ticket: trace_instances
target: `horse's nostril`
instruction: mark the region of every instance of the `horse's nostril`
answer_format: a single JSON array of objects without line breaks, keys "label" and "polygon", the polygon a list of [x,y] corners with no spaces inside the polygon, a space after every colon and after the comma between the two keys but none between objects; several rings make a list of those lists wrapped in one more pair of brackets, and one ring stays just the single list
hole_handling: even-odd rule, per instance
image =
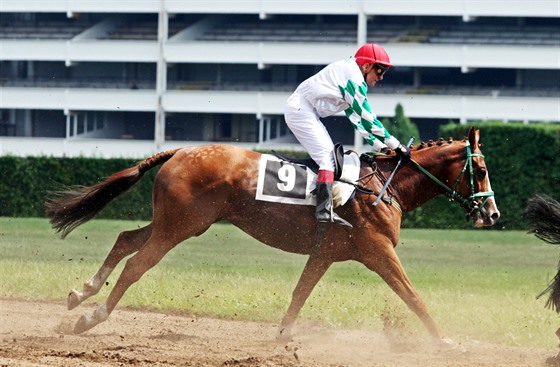
[{"label": "horse's nostril", "polygon": [[500,213],[498,212],[496,212],[492,214],[491,217],[494,220],[498,220],[500,216]]}]

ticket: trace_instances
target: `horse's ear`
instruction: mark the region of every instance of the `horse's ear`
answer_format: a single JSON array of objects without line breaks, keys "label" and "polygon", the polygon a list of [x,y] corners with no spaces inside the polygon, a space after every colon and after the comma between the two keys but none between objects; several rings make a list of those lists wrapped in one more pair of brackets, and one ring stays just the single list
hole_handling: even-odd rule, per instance
[{"label": "horse's ear", "polygon": [[474,127],[471,127],[469,131],[469,135],[468,136],[470,145],[474,150],[477,146],[478,147],[480,131],[475,129]]}]

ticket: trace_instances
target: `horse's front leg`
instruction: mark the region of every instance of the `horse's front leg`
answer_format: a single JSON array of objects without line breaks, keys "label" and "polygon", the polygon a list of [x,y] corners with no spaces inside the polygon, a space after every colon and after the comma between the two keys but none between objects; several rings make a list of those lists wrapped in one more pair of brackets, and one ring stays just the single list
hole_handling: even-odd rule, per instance
[{"label": "horse's front leg", "polygon": [[319,251],[314,251],[310,256],[301,275],[297,285],[293,292],[291,302],[287,311],[279,327],[278,338],[279,341],[287,341],[291,339],[291,330],[296,319],[301,309],[316,285],[328,269],[332,263],[332,260],[325,258],[324,254]]},{"label": "horse's front leg", "polygon": [[116,241],[112,249],[105,260],[103,264],[93,277],[85,283],[82,290],[73,289],[69,294],[67,300],[67,307],[69,311],[80,305],[86,299],[98,293],[101,288],[109,276],[120,261],[127,256],[137,251],[146,241],[150,237],[152,225],[147,226],[136,230],[121,232]]},{"label": "horse's front leg", "polygon": [[370,251],[362,257],[362,263],[371,270],[379,274],[383,279],[391,288],[419,318],[433,337],[447,344],[453,344],[452,340],[445,337],[444,333],[431,316],[426,306],[417,292],[406,274],[402,265],[392,245],[389,245],[384,248],[375,247],[375,251]]}]

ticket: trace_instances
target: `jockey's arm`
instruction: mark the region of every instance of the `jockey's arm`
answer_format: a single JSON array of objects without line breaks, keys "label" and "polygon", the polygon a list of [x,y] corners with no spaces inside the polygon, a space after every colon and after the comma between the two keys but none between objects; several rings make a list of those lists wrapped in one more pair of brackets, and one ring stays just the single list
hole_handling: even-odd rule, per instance
[{"label": "jockey's arm", "polygon": [[345,88],[340,88],[344,99],[350,106],[344,111],[347,117],[364,138],[373,148],[373,150],[378,151],[387,146],[392,149],[396,148],[401,144],[398,140],[390,134],[372,111],[367,98],[367,84],[364,82],[358,87],[354,81],[349,80]]}]

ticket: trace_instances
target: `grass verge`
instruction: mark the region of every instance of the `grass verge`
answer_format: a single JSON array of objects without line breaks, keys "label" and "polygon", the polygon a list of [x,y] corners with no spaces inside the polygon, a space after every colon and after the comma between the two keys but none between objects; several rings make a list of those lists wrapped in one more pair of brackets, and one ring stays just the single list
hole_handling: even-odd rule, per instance
[{"label": "grass verge", "polygon": [[[557,342],[554,334],[559,324],[558,314],[544,308],[545,298],[536,301],[535,297],[555,274],[558,257],[557,249],[523,232],[475,230],[468,231],[416,230],[403,230],[397,251],[413,283],[423,298],[433,316],[451,338],[458,340],[475,340],[513,345],[553,348]],[[287,308],[292,292],[306,260],[305,256],[290,254],[264,246],[229,224],[218,223],[202,236],[188,240],[174,249],[125,294],[119,306],[172,310],[206,316],[278,322]],[[34,300],[45,299],[63,301],[71,288],[78,288],[95,273],[108,253],[119,232],[147,224],[142,222],[95,220],[77,229],[64,241],[58,240],[45,219],[27,218],[0,218],[0,296]],[[321,323],[336,328],[362,328],[381,331],[385,320],[407,333],[425,335],[426,331],[417,319],[378,276],[356,262],[334,264],[321,281],[302,310],[301,320]],[[101,292],[86,302],[104,302],[124,264],[120,264]]]}]

